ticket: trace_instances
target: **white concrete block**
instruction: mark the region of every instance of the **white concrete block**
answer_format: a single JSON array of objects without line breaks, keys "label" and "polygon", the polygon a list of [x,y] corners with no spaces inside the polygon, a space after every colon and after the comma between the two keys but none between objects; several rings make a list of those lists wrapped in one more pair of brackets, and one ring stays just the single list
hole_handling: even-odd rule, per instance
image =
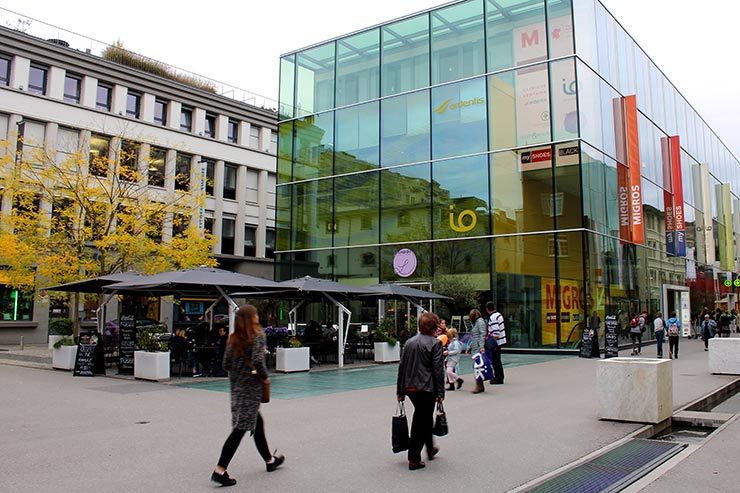
[{"label": "white concrete block", "polygon": [[158,381],[165,381],[170,379],[170,352],[158,352],[134,351],[134,378],[139,379]]},{"label": "white concrete block", "polygon": [[299,348],[276,348],[276,371],[288,372],[307,371],[310,369],[310,347],[301,347]]},{"label": "white concrete block", "polygon": [[720,338],[716,337],[709,340],[709,356],[708,360],[710,373],[719,374],[740,374],[740,338]]},{"label": "white concrete block", "polygon": [[376,342],[374,345],[374,361],[380,363],[396,362],[400,361],[400,344],[397,343],[392,346],[388,343],[384,342]]},{"label": "white concrete block", "polygon": [[67,370],[73,370],[75,363],[77,351],[77,346],[62,346],[58,349],[52,349],[52,367],[56,369]]},{"label": "white concrete block", "polygon": [[613,358],[597,362],[597,378],[598,418],[603,419],[647,423],[658,423],[670,417],[673,409],[672,374],[672,361],[665,359],[637,358]]}]

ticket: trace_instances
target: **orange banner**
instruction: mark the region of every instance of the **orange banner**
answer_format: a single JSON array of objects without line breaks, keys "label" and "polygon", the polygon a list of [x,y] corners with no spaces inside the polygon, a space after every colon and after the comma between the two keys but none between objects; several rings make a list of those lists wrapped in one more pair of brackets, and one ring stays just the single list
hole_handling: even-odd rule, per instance
[{"label": "orange banner", "polygon": [[625,96],[625,119],[627,143],[627,156],[629,171],[629,186],[630,216],[632,243],[643,244],[645,240],[644,224],[643,219],[641,176],[641,167],[639,149],[638,120],[637,116],[636,95]]}]

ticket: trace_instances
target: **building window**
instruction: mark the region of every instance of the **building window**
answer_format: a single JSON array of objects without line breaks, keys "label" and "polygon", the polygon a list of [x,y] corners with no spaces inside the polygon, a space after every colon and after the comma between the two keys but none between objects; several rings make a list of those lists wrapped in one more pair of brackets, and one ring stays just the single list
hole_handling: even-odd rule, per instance
[{"label": "building window", "polygon": [[166,150],[152,146],[150,150],[148,169],[148,184],[152,186],[165,187]]},{"label": "building window", "polygon": [[10,59],[4,56],[0,56],[0,85],[8,86],[10,82],[10,68],[11,64]]},{"label": "building window", "polygon": [[112,87],[108,85],[102,83],[98,83],[97,89],[96,100],[96,108],[100,110],[110,111],[111,107],[111,101]]},{"label": "building window", "polygon": [[138,118],[141,98],[141,94],[133,92],[128,92],[127,96],[126,105],[126,115],[133,118]]},{"label": "building window", "polygon": [[190,219],[188,215],[182,214],[174,214],[172,225],[172,237],[180,236],[184,235],[189,225]]},{"label": "building window", "polygon": [[257,149],[258,147],[259,149],[259,139],[260,127],[255,126],[251,126],[250,128],[250,132],[249,147]]},{"label": "building window", "polygon": [[398,213],[398,226],[407,226],[410,224],[410,220],[409,213],[405,211],[403,211]]},{"label": "building window", "polygon": [[110,138],[102,135],[92,134],[90,140],[89,169],[90,174],[103,177],[107,176],[109,168],[109,160]]},{"label": "building window", "polygon": [[205,136],[213,138],[215,137],[216,117],[215,115],[207,113],[205,117],[205,127],[204,132]]},{"label": "building window", "polygon": [[139,144],[132,141],[124,140],[121,144],[119,174],[119,179],[132,182],[138,181],[139,176],[138,169]]},{"label": "building window", "polygon": [[[557,257],[569,257],[568,246],[568,239],[564,237],[557,237]],[[555,248],[556,240],[553,236],[548,239],[548,249],[547,249],[549,257],[554,257],[556,253]]]},{"label": "building window", "polygon": [[213,217],[205,217],[204,220],[204,231],[212,235],[213,233]]},{"label": "building window", "polygon": [[30,321],[33,317],[33,292],[23,292],[10,286],[0,284],[0,320],[5,321]]},{"label": "building window", "polygon": [[48,68],[36,65],[31,65],[29,75],[29,79],[28,88],[29,92],[42,95],[45,95],[46,91]]},{"label": "building window", "polygon": [[214,196],[214,175],[215,163],[212,161],[203,159],[202,161],[205,165],[205,192],[207,196]]},{"label": "building window", "polygon": [[361,230],[368,230],[372,229],[372,219],[369,215],[365,214],[361,216]]},{"label": "building window", "polygon": [[376,257],[374,253],[370,252],[366,252],[361,254],[361,263],[363,267],[371,267],[376,265]]},{"label": "building window", "polygon": [[167,102],[157,99],[154,106],[154,122],[164,126],[166,125],[167,107]]},{"label": "building window", "polygon": [[224,165],[224,173],[223,196],[224,199],[231,199],[235,201],[236,197],[237,166],[228,164]]},{"label": "building window", "polygon": [[190,187],[191,168],[192,156],[178,152],[176,158],[175,181],[175,190],[189,191]]},{"label": "building window", "polygon": [[64,92],[64,101],[72,103],[78,104],[80,103],[81,85],[81,79],[76,76],[67,74],[65,77]]},{"label": "building window", "polygon": [[234,253],[235,222],[235,219],[231,218],[223,218],[222,221],[221,250],[221,254],[226,254],[233,255]]},{"label": "building window", "polygon": [[228,122],[228,129],[227,140],[228,142],[236,144],[238,140],[238,122],[230,119]]},{"label": "building window", "polygon": [[180,130],[190,132],[192,129],[192,109],[184,107],[182,107],[181,113],[180,126]]},{"label": "building window", "polygon": [[269,229],[269,227],[266,231],[265,250],[265,257],[270,258],[275,258],[275,244],[276,238],[274,229]]},{"label": "building window", "polygon": [[245,225],[244,240],[244,246],[243,255],[252,257],[256,256],[256,227],[252,225]]}]

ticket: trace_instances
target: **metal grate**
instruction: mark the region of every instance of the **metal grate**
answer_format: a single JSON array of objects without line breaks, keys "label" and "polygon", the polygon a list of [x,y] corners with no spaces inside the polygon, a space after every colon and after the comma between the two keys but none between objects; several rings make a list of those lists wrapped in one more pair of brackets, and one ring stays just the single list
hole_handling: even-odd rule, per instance
[{"label": "metal grate", "polygon": [[565,472],[528,491],[532,493],[599,493],[619,491],[646,474],[656,467],[684,449],[687,445],[647,439],[632,439],[627,443],[575,468]]}]

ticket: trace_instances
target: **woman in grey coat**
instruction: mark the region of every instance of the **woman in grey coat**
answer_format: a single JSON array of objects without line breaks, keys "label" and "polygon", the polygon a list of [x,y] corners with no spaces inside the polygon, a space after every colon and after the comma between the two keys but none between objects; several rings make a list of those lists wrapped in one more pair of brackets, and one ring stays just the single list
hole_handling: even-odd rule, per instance
[{"label": "woman in grey coat", "polygon": [[[487,332],[487,325],[479,310],[474,309],[469,312],[469,317],[473,325],[470,331],[471,337],[469,345],[469,350],[472,357],[478,352],[485,353],[485,339]],[[482,378],[475,378],[475,387],[472,393],[480,393],[485,391],[485,387]]]},{"label": "woman in grey coat", "polygon": [[244,435],[249,431],[254,438],[255,444],[266,465],[267,472],[275,471],[284,461],[284,456],[270,454],[264,432],[264,424],[259,409],[263,394],[264,385],[270,384],[264,358],[266,343],[264,334],[260,326],[257,309],[251,305],[244,305],[236,312],[235,330],[229,337],[224,356],[223,367],[229,374],[231,390],[232,431],[224,444],[218,463],[210,478],[223,486],[233,486],[237,481],[230,477],[226,470]]}]

